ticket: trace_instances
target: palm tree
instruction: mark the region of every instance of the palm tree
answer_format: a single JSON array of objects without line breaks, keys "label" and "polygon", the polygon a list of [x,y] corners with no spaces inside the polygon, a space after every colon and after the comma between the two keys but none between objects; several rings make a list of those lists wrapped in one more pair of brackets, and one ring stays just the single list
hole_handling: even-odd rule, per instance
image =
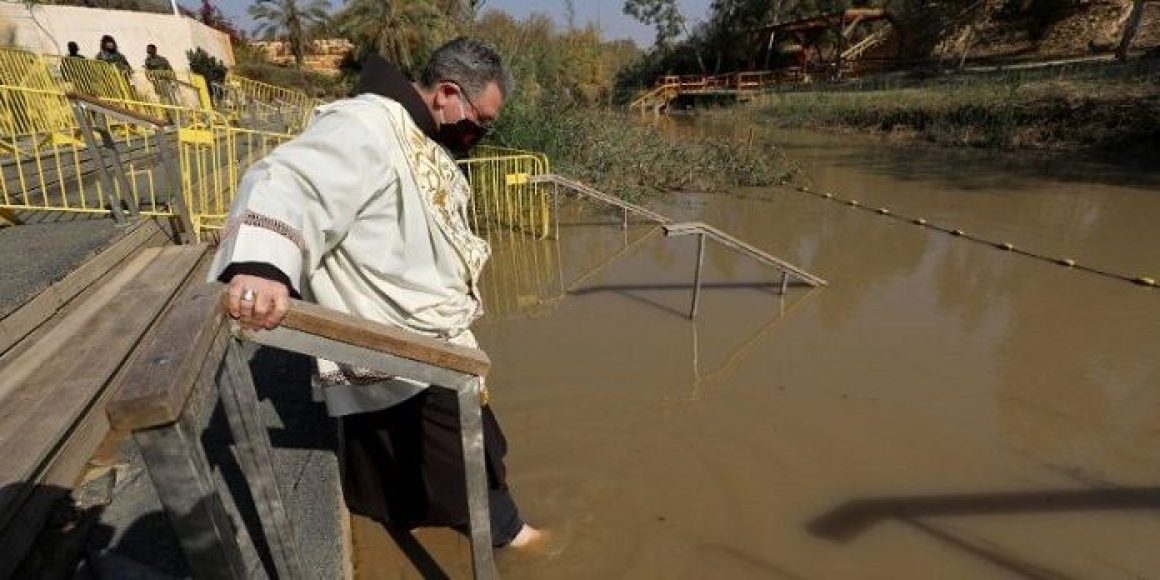
[{"label": "palm tree", "polygon": [[411,70],[420,56],[451,36],[455,27],[444,2],[433,0],[349,0],[346,6],[336,18],[337,28],[365,50],[374,51],[405,69]]},{"label": "palm tree", "polygon": [[297,0],[257,0],[248,8],[248,13],[258,23],[253,33],[260,38],[271,39],[284,38],[288,40],[297,66],[302,66],[309,33],[314,29],[325,24],[329,18],[329,4],[327,0],[306,0],[306,5],[300,5]]}]

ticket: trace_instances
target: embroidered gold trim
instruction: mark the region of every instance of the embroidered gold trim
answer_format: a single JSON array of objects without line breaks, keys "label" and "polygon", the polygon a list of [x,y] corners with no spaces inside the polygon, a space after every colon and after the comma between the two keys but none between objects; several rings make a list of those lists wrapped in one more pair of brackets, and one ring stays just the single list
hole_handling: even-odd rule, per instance
[{"label": "embroidered gold trim", "polygon": [[242,225],[252,226],[268,230],[287,238],[297,246],[299,250],[305,251],[305,244],[300,231],[286,223],[278,219],[248,210],[243,214],[228,221],[223,231],[221,239],[223,243],[237,235],[238,231]]}]

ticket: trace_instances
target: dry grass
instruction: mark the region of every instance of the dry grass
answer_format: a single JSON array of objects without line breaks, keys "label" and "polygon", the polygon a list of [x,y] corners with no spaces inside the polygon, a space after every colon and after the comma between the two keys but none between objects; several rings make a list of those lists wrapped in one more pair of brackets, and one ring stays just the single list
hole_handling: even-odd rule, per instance
[{"label": "dry grass", "polygon": [[759,107],[767,121],[780,126],[848,128],[905,135],[947,145],[1008,149],[1072,150],[1139,146],[1160,138],[1160,85],[1154,78],[1114,78],[1110,79],[1042,80],[981,79],[976,82],[944,84],[890,90],[787,93],[772,95]]}]

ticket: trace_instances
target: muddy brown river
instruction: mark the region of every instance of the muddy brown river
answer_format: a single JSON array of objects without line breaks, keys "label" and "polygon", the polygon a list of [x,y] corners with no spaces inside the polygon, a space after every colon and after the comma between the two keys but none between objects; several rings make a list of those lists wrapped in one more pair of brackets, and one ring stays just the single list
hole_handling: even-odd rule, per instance
[{"label": "muddy brown river", "polygon": [[[620,226],[618,217],[566,203],[559,242],[497,232],[485,287],[489,311],[477,332],[494,362],[493,403],[510,440],[509,477],[526,517],[555,531],[562,550],[553,557],[498,556],[504,578],[807,578],[811,579],[1160,578],[1160,291],[1026,257],[788,189],[776,188],[725,195],[678,194],[651,206],[679,220],[702,220],[829,280],[822,290],[795,285],[781,296],[777,272],[709,242],[697,320],[688,320],[696,247],[693,237],[667,239],[651,225]],[[802,164],[812,187],[1028,249],[1133,276],[1160,276],[1160,173],[1095,161],[999,158],[977,152],[893,146],[874,139],[789,133],[776,137],[791,158]]]}]

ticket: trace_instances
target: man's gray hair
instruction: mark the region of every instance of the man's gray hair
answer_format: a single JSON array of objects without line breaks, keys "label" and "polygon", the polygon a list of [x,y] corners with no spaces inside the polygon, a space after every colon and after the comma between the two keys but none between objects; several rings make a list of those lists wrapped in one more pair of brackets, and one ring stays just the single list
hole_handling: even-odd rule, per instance
[{"label": "man's gray hair", "polygon": [[477,40],[460,37],[450,41],[434,51],[423,72],[420,81],[424,88],[432,89],[441,82],[456,82],[472,98],[479,97],[490,82],[495,82],[506,99],[514,88],[514,83],[510,75],[504,68],[499,54],[491,47]]}]

